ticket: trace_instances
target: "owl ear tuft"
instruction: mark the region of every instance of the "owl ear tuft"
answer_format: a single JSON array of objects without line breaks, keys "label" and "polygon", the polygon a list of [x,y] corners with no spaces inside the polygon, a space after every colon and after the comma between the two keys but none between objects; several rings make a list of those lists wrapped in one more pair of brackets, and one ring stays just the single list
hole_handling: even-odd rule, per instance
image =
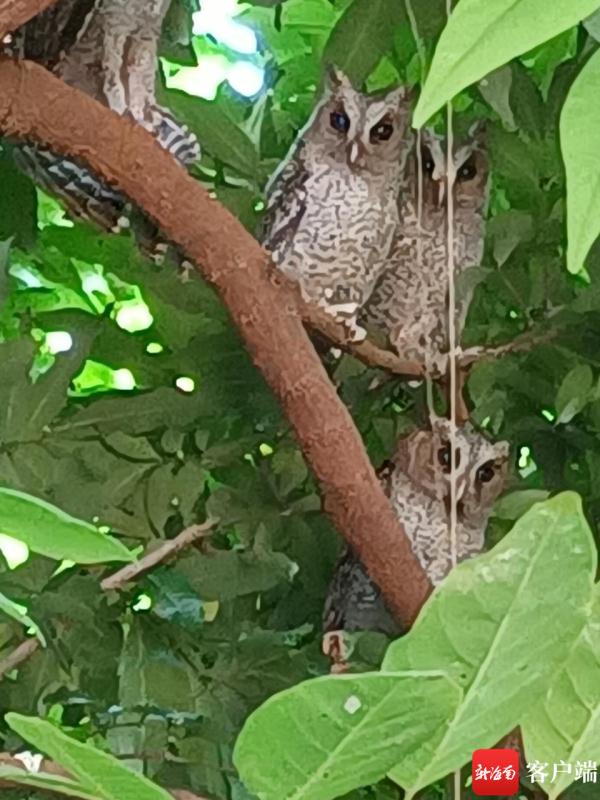
[{"label": "owl ear tuft", "polygon": [[384,99],[387,104],[395,106],[401,106],[407,104],[412,98],[412,93],[409,87],[404,85],[400,85],[387,91],[384,96]]},{"label": "owl ear tuft", "polygon": [[353,89],[352,83],[346,74],[338,67],[330,63],[326,68],[326,81],[329,88],[333,90],[342,89]]},{"label": "owl ear tuft", "polygon": [[486,142],[488,125],[486,119],[480,119],[473,123],[468,132],[469,137],[479,145],[482,146]]},{"label": "owl ear tuft", "polygon": [[509,442],[505,441],[501,441],[494,444],[494,450],[497,458],[499,459],[508,460],[510,452],[510,446]]}]

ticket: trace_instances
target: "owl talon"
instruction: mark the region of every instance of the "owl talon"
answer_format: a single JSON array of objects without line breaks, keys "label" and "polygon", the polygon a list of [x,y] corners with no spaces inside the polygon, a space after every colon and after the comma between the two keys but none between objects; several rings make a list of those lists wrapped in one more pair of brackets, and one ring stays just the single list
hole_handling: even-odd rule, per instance
[{"label": "owl talon", "polygon": [[322,644],[322,652],[331,660],[332,664],[330,671],[333,674],[340,674],[348,671],[348,666],[347,659],[350,654],[350,650],[344,640],[344,631],[331,631],[323,635]]}]

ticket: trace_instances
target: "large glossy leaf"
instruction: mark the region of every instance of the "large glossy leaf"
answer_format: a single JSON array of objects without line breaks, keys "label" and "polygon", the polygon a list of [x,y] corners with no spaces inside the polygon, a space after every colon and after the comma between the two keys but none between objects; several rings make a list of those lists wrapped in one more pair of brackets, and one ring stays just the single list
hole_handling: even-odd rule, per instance
[{"label": "large glossy leaf", "polygon": [[370,673],[358,676],[331,676],[308,681],[271,698],[249,718],[237,741],[234,760],[246,786],[265,800],[332,800],[353,789],[380,780],[400,757],[411,758],[415,753],[426,760],[443,734],[445,724],[459,700],[460,690],[441,673],[384,674]]},{"label": "large glossy leaf", "polygon": [[164,790],[144,777],[133,772],[105,753],[93,747],[74,740],[46,721],[9,712],[5,718],[10,727],[23,738],[75,776],[87,790],[100,800],[171,800],[171,796]]},{"label": "large glossy leaf", "polygon": [[561,144],[566,173],[567,187],[567,227],[568,241],[567,264],[569,271],[573,273],[579,272],[583,267],[590,248],[600,233],[600,109],[597,99],[600,93],[600,53],[595,53],[584,67],[574,82],[564,104],[560,122]]},{"label": "large glossy leaf", "polygon": [[57,560],[69,559],[81,564],[90,564],[120,561],[132,561],[133,558],[125,546],[115,539],[101,532],[91,524],[68,515],[60,509],[42,500],[15,490],[0,487],[0,532],[24,542],[32,551]]},{"label": "large glossy leaf", "polygon": [[596,568],[596,549],[577,494],[565,493],[535,506],[518,521],[510,533],[490,553],[458,566],[430,599],[409,635],[392,644],[383,662],[383,670],[443,670],[461,685],[465,693],[436,749],[425,758],[400,763],[390,774],[410,794],[467,763],[474,749],[491,747],[517,726],[525,711],[541,697],[550,678],[567,660],[586,619]]},{"label": "large glossy leaf", "polygon": [[576,765],[591,761],[600,762],[600,587],[597,586],[590,616],[578,639],[571,655],[564,668],[556,674],[544,698],[532,708],[522,725],[526,753],[528,762],[537,761],[551,765],[564,761],[572,765],[571,772],[561,771],[555,777],[550,768],[542,786],[550,800],[555,800],[577,777]]},{"label": "large glossy leaf", "polygon": [[334,28],[325,48],[324,57],[325,62],[334,64],[342,69],[356,86],[361,86],[379,62],[392,48],[396,25],[403,19],[403,5],[387,0],[353,0]]},{"label": "large glossy leaf", "polygon": [[414,125],[420,127],[449,100],[465,88],[504,64],[571,27],[598,8],[598,0],[574,0],[550,3],[545,0],[460,0],[451,15],[438,43],[429,73],[415,112]]}]

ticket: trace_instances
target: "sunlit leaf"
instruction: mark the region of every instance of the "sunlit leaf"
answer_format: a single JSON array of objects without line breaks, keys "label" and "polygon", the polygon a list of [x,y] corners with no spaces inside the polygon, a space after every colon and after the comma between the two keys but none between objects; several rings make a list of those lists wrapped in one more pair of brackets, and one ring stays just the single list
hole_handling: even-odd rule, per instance
[{"label": "sunlit leaf", "polygon": [[399,758],[411,759],[416,754],[423,758],[430,754],[443,734],[445,722],[458,702],[459,690],[441,674],[416,672],[403,674],[369,674],[319,678],[299,685],[270,699],[249,718],[236,744],[235,763],[246,785],[264,800],[332,800],[353,789],[380,780]]},{"label": "sunlit leaf", "polygon": [[79,798],[83,800],[97,800],[97,795],[93,794],[78,782],[62,777],[43,772],[37,773],[32,773],[10,766],[0,764],[0,779],[25,786],[50,792],[55,792],[62,796]]},{"label": "sunlit leaf", "polygon": [[571,27],[596,10],[599,0],[571,0],[567,3],[549,3],[545,0],[461,0],[455,7],[438,42],[431,67],[414,115],[414,126],[420,127],[447,102],[467,87],[502,65]]},{"label": "sunlit leaf", "polygon": [[9,712],[5,718],[10,727],[26,740],[78,778],[84,788],[97,796],[101,800],[171,800],[171,795],[143,776],[135,773],[107,754],[93,747],[74,740],[46,721]]},{"label": "sunlit leaf", "polygon": [[0,531],[27,544],[32,551],[60,561],[67,559],[83,564],[90,564],[117,561],[132,561],[133,557],[119,541],[101,532],[91,524],[73,517],[56,507],[38,498],[8,488],[0,488]]},{"label": "sunlit leaf", "polygon": [[534,705],[522,724],[525,748],[528,760],[546,762],[550,765],[563,761],[572,765],[570,772],[561,771],[550,784],[552,776],[548,771],[548,782],[544,781],[543,789],[551,800],[555,800],[577,777],[577,766],[600,761],[600,587],[597,587],[587,623],[581,632],[570,657],[563,669],[557,672],[543,699]]},{"label": "sunlit leaf", "polygon": [[518,725],[524,714],[540,699],[550,681],[568,658],[585,623],[597,564],[596,548],[577,495],[567,492],[533,507],[491,552],[457,566],[429,600],[410,633],[390,645],[382,666],[382,670],[441,670],[453,677],[465,692],[436,748],[425,757],[400,762],[390,774],[410,795],[467,763],[474,749],[492,747]]},{"label": "sunlit leaf", "polygon": [[564,105],[560,123],[561,147],[565,165],[567,185],[567,228],[568,240],[567,265],[570,272],[577,273],[583,268],[590,248],[600,233],[600,161],[598,156],[600,145],[600,108],[597,101],[600,91],[600,53],[596,52],[589,60],[573,83]]},{"label": "sunlit leaf", "polygon": [[33,629],[41,644],[45,646],[45,639],[39,628],[32,618],[28,616],[27,612],[18,604],[8,598],[4,594],[0,593],[0,611],[1,611],[27,628]]}]

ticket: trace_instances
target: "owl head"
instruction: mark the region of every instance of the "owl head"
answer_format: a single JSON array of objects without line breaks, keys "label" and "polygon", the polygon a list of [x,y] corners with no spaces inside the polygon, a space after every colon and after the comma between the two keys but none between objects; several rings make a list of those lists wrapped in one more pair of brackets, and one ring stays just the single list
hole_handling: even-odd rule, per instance
[{"label": "owl head", "polygon": [[[455,466],[457,509],[459,521],[465,524],[477,524],[488,515],[494,503],[503,490],[508,470],[509,446],[507,442],[492,443],[467,422],[456,430],[454,461]],[[451,422],[442,418],[433,418],[430,430],[419,430],[402,439],[398,444],[393,461],[395,466],[408,476],[413,484],[434,499],[442,501],[449,513],[451,500]]]},{"label": "owl head", "polygon": [[[420,142],[420,159],[423,178],[423,199],[425,211],[446,208],[449,186],[453,193],[455,211],[460,212],[482,211],[486,205],[489,174],[489,163],[485,140],[485,130],[483,124],[478,123],[469,130],[466,136],[459,137],[454,141],[453,169],[448,169],[448,147],[446,139],[425,128],[421,133]],[[415,152],[410,168],[413,178],[417,174],[418,160]]]},{"label": "owl head", "polygon": [[325,92],[302,136],[305,146],[315,149],[320,159],[346,165],[352,170],[374,173],[384,173],[391,167],[398,169],[407,149],[407,131],[409,115],[409,101],[408,90],[403,86],[384,93],[368,95],[356,90],[346,75],[335,67],[327,71]]}]

